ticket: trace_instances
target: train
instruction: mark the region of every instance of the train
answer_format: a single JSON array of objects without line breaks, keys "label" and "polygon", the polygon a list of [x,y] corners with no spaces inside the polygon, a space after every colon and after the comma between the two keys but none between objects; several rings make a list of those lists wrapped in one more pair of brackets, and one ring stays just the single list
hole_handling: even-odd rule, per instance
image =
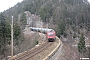
[{"label": "train", "polygon": [[30,30],[33,31],[39,32],[45,34],[46,34],[46,36],[49,42],[55,41],[55,38],[56,34],[54,30],[53,29],[43,28],[30,27]]}]

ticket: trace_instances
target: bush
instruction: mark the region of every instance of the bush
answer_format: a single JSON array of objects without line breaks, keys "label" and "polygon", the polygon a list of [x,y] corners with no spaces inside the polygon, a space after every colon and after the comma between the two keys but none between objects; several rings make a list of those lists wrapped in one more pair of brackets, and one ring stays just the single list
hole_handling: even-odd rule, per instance
[{"label": "bush", "polygon": [[36,46],[38,43],[38,41],[36,39],[35,42]]}]

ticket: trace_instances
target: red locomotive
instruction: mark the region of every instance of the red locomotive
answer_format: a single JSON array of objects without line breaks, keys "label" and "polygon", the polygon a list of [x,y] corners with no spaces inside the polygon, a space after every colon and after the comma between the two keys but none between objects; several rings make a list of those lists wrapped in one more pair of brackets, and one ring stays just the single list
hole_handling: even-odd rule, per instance
[{"label": "red locomotive", "polygon": [[49,41],[54,41],[55,39],[55,35],[56,37],[55,31],[51,31],[53,32],[47,32],[47,35],[46,33],[48,40]]}]

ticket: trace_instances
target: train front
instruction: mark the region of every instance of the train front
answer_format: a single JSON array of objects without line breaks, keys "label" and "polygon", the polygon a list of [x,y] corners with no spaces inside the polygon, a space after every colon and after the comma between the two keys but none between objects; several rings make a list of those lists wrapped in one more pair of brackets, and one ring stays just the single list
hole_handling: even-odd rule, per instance
[{"label": "train front", "polygon": [[55,41],[55,35],[56,37],[55,31],[51,31],[53,32],[47,32],[47,38],[49,42]]}]

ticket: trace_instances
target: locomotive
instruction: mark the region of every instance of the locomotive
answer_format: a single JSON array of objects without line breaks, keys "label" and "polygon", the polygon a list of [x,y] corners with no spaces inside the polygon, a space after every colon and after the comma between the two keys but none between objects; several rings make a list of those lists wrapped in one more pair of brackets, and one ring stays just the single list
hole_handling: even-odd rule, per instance
[{"label": "locomotive", "polygon": [[40,32],[46,34],[46,36],[49,42],[52,41],[56,40],[55,39],[56,34],[54,30],[53,29],[43,28],[30,27],[30,30],[33,31]]}]

